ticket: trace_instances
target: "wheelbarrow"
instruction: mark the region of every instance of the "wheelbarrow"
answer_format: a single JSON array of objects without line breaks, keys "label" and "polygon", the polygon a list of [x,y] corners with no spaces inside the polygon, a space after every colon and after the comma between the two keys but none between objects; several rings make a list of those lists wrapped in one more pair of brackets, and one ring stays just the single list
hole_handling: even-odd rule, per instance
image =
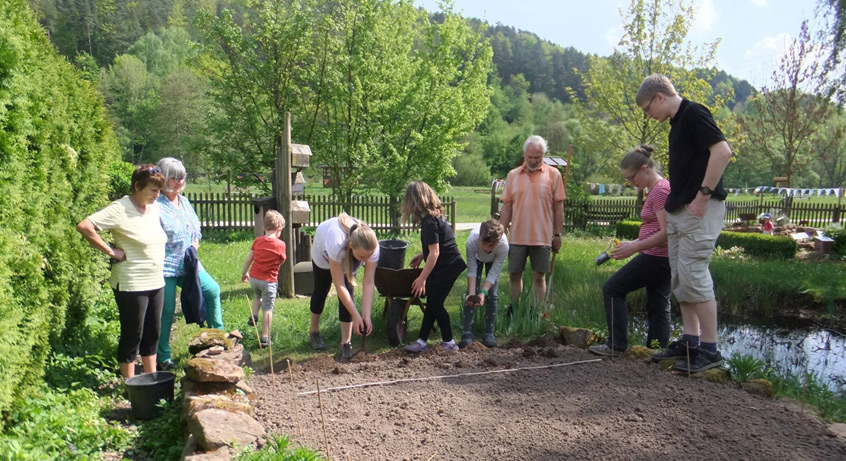
[{"label": "wheelbarrow", "polygon": [[413,295],[412,290],[412,283],[422,272],[422,268],[410,268],[394,269],[386,267],[377,267],[375,275],[375,285],[380,295],[385,297],[385,305],[383,313],[383,317],[387,318],[387,334],[389,342],[392,346],[397,346],[403,343],[408,326],[408,311],[411,305],[417,305],[425,312],[426,305],[420,298]]}]

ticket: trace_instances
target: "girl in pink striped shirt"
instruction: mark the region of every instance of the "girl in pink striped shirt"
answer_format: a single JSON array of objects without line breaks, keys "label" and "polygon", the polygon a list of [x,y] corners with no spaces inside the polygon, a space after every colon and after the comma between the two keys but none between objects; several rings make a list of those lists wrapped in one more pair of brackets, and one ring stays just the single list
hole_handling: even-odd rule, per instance
[{"label": "girl in pink striped shirt", "polygon": [[653,146],[643,145],[627,153],[621,162],[620,171],[629,183],[640,189],[649,190],[641,212],[642,223],[637,240],[621,243],[609,254],[613,259],[622,260],[639,253],[607,280],[603,287],[604,302],[609,331],[608,343],[589,347],[591,352],[601,355],[612,356],[621,355],[628,347],[628,317],[626,295],[641,288],[646,288],[646,306],[648,325],[646,344],[650,348],[655,340],[663,349],[667,345],[671,331],[670,315],[671,274],[667,246],[667,221],[664,206],[670,191],[669,181],[661,176],[652,157]]}]

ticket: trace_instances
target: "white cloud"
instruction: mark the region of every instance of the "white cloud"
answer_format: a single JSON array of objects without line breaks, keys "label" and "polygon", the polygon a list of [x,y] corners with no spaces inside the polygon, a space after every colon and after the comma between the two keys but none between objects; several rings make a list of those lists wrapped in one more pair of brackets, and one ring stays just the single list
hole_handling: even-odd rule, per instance
[{"label": "white cloud", "polygon": [[746,61],[759,61],[763,59],[770,59],[774,58],[777,60],[782,56],[787,48],[792,42],[792,37],[786,33],[782,33],[774,37],[765,37],[743,53],[743,59]]},{"label": "white cloud", "polygon": [[615,26],[608,28],[602,36],[604,40],[610,49],[614,49],[618,47],[622,36],[623,36],[623,30],[621,26],[615,24]]},{"label": "white cloud", "polygon": [[755,6],[760,7],[758,8],[763,8],[769,5],[767,0],[751,0],[751,3]]},{"label": "white cloud", "polygon": [[692,33],[697,34],[712,30],[718,16],[713,0],[698,0],[695,5],[695,16]]}]

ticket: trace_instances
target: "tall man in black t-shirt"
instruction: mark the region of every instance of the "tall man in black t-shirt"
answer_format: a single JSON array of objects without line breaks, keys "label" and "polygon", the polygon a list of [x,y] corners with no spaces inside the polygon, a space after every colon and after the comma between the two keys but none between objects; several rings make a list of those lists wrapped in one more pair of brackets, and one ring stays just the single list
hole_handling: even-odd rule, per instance
[{"label": "tall man in black t-shirt", "polygon": [[652,357],[654,361],[669,360],[683,360],[673,368],[681,371],[698,372],[723,365],[723,359],[717,348],[717,307],[709,266],[711,256],[724,222],[726,192],[722,184],[722,175],[733,153],[707,107],[680,97],[667,76],[655,74],[644,79],[636,95],[636,103],[646,115],[660,122],[669,120],[671,127],[669,135],[669,177],[671,191],[666,201],[668,242],[673,292],[681,307],[683,326],[683,339],[671,343],[668,348]]}]

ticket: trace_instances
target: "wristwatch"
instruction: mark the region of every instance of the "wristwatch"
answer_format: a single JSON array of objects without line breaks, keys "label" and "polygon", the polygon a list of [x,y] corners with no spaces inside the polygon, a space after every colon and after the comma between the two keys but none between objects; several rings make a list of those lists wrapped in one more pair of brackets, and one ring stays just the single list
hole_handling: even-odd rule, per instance
[{"label": "wristwatch", "polygon": [[702,186],[699,190],[703,195],[711,195],[713,191],[712,190],[712,189],[706,186]]}]

